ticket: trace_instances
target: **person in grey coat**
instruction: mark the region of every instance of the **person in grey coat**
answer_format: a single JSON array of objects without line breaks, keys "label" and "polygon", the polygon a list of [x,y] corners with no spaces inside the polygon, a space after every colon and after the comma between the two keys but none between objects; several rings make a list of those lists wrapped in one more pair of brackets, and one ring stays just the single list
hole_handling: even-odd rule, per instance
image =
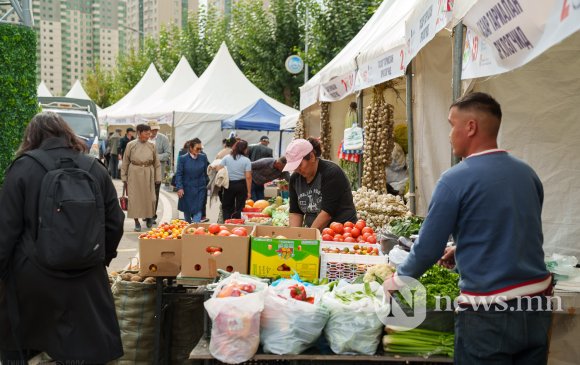
[{"label": "person in grey coat", "polygon": [[[170,166],[171,162],[171,146],[169,140],[167,136],[159,132],[160,126],[157,121],[149,121],[148,124],[151,129],[151,133],[150,142],[156,146],[157,155],[160,162],[161,168],[161,182],[165,181],[166,171],[167,166]],[[158,207],[160,188],[160,184],[155,186],[156,199],[155,210],[155,214],[153,217],[153,222],[156,223],[157,216],[156,212]]]},{"label": "person in grey coat", "polygon": [[[108,140],[108,146],[107,148],[110,155],[115,157],[118,155],[119,151],[121,137],[120,132],[121,134],[121,128],[117,128],[114,134],[111,135]],[[110,158],[108,168],[110,174],[113,179],[120,179],[119,169],[118,158]]]},{"label": "person in grey coat", "polygon": [[[0,361],[4,364],[21,364],[39,352],[46,352],[53,360],[63,363],[106,363],[124,355],[114,303],[108,280],[106,267],[117,254],[117,248],[123,233],[124,215],[119,205],[116,191],[106,169],[99,161],[95,161],[88,173],[93,176],[100,190],[104,205],[105,237],[105,257],[103,262],[71,275],[57,275],[52,271],[32,262],[24,251],[26,240],[31,240],[39,225],[39,198],[42,181],[47,171],[30,156],[22,156],[15,161],[7,171],[0,195],[0,276]],[[85,143],[81,141],[58,114],[47,112],[35,115],[27,127],[22,144],[16,156],[32,150],[43,149],[52,159],[74,159],[86,149]]]}]

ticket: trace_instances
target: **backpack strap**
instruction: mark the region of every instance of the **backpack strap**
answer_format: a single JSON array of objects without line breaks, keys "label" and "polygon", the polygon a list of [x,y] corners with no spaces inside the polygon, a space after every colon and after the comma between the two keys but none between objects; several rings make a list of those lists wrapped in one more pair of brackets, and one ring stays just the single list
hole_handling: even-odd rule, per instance
[{"label": "backpack strap", "polygon": [[28,151],[23,154],[23,156],[27,156],[32,158],[44,168],[47,172],[53,170],[57,168],[55,160],[51,158],[45,150],[39,149]]},{"label": "backpack strap", "polygon": [[89,173],[93,165],[97,160],[96,158],[82,154],[79,154],[74,160],[77,166],[81,169]]}]

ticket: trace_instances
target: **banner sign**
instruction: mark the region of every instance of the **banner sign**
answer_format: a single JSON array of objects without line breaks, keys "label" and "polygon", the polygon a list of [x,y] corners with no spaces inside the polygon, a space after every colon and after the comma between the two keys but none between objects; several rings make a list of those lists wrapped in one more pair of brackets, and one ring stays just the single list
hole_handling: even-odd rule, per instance
[{"label": "banner sign", "polygon": [[529,62],[546,50],[580,29],[580,0],[480,0],[470,9],[463,20],[468,29],[464,50],[464,61],[462,79],[493,75],[512,70]]},{"label": "banner sign", "polygon": [[345,97],[353,92],[354,88],[355,72],[352,72],[347,74],[340,77],[336,77],[330,81],[326,83],[321,85],[320,102],[329,102],[342,100]]},{"label": "banner sign", "polygon": [[406,25],[406,32],[407,52],[404,61],[406,67],[411,61],[426,44],[435,37],[435,35],[451,21],[452,15],[453,1],[449,0],[424,0],[415,10],[409,19]]},{"label": "banner sign", "polygon": [[319,87],[320,86],[316,85],[308,89],[306,89],[300,88],[300,110],[303,110],[314,104],[318,101],[319,93]]},{"label": "banner sign", "polygon": [[360,66],[355,81],[354,90],[356,91],[364,89],[381,83],[404,75],[406,66],[404,63],[404,47],[398,47],[389,51],[383,55],[372,60]]}]

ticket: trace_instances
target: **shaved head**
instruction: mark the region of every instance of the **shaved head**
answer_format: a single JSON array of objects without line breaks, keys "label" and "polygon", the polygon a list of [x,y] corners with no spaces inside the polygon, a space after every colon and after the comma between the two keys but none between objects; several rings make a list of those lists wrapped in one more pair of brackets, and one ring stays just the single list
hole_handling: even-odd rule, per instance
[{"label": "shaved head", "polygon": [[474,120],[478,122],[478,130],[489,137],[497,137],[501,123],[502,115],[501,107],[497,101],[488,94],[479,92],[474,93],[470,93],[459,99],[451,105],[450,109],[456,108],[458,112],[464,115],[465,120]]}]

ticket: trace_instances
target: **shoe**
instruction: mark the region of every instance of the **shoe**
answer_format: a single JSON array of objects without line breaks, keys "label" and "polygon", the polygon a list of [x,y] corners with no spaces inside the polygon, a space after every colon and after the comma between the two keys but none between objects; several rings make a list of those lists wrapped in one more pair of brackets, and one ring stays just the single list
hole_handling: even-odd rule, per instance
[{"label": "shoe", "polygon": [[141,230],[141,226],[140,224],[136,224],[134,230],[136,232],[140,232]]},{"label": "shoe", "polygon": [[205,217],[202,217],[200,221],[202,223],[209,222],[209,218]]},{"label": "shoe", "polygon": [[146,224],[147,228],[152,228],[153,223],[153,219],[151,218],[147,218],[146,220]]}]

